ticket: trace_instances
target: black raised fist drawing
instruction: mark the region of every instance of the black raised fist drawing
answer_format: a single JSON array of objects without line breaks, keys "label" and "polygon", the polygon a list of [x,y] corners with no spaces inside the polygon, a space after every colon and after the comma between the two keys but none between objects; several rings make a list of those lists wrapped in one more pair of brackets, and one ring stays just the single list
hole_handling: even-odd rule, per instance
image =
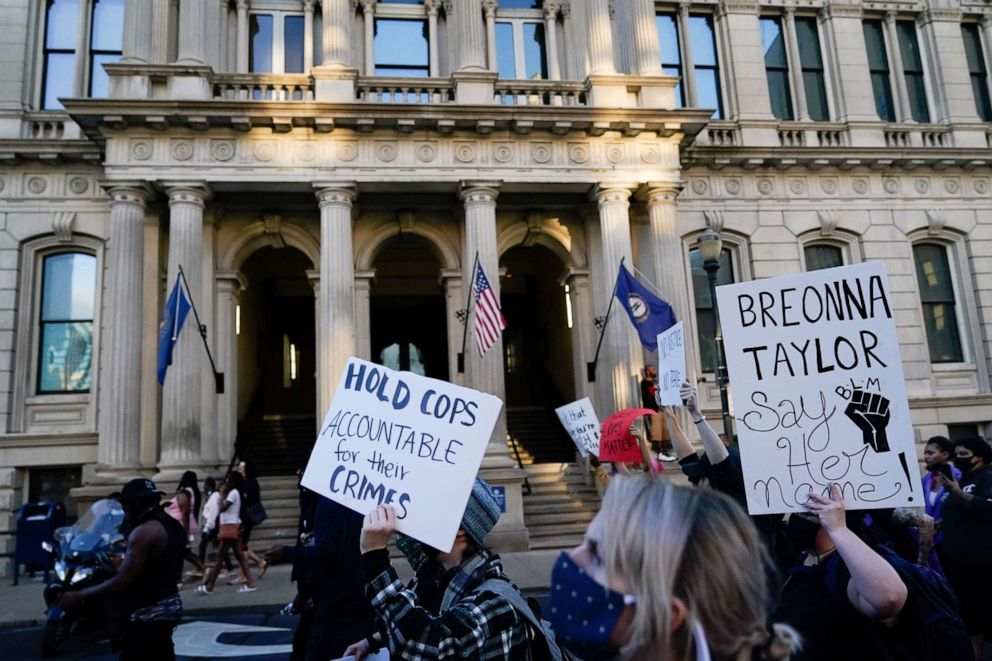
[{"label": "black raised fist drawing", "polygon": [[891,412],[889,408],[890,401],[881,394],[868,392],[860,388],[849,389],[842,387],[838,387],[835,392],[849,401],[844,414],[862,431],[864,443],[871,446],[876,453],[888,452],[890,448],[887,440],[886,429],[891,417]]}]

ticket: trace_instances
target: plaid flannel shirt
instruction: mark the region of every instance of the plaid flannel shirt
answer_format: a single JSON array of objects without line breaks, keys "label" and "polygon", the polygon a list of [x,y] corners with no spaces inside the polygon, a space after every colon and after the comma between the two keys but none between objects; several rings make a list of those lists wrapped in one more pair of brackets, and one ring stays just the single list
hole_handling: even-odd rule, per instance
[{"label": "plaid flannel shirt", "polygon": [[367,577],[374,577],[367,583],[367,593],[378,620],[379,627],[392,658],[410,661],[426,661],[438,659],[468,659],[518,661],[532,661],[530,642],[525,622],[506,600],[490,592],[473,592],[484,581],[493,578],[507,580],[497,555],[485,549],[465,560],[448,584],[441,602],[440,615],[435,615],[419,604],[412,583],[410,589],[404,586],[389,562],[388,553],[384,550],[365,554],[363,558]]}]

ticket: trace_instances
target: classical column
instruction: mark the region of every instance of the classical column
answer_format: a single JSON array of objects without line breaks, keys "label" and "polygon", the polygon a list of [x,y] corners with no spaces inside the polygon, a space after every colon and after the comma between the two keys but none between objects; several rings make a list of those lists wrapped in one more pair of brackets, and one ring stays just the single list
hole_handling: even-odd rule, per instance
[{"label": "classical column", "polygon": [[458,36],[459,52],[459,70],[486,70],[486,61],[485,28],[482,17],[481,6],[479,0],[454,0],[454,33]]},{"label": "classical column", "polygon": [[313,66],[314,44],[314,8],[316,0],[304,0],[304,73],[308,73]]},{"label": "classical column", "polygon": [[249,23],[248,16],[249,0],[237,0],[236,5],[237,41],[237,49],[236,66],[237,72],[242,73],[248,72],[249,66],[249,46],[248,42],[249,38]]},{"label": "classical column", "polygon": [[561,80],[561,73],[559,61],[557,41],[557,16],[561,8],[559,0],[545,0],[543,6],[543,13],[545,24],[547,59],[549,70],[549,75],[551,80]]},{"label": "classical column", "polygon": [[124,37],[123,50],[121,63],[149,63],[152,58],[152,47],[153,5],[151,0],[126,0],[124,12]]},{"label": "classical column", "polygon": [[144,233],[145,206],[148,193],[147,188],[139,183],[115,183],[107,186],[111,201],[104,304],[105,322],[103,349],[100,353],[101,379],[99,394],[99,421],[98,464],[106,469],[115,470],[133,469],[139,465],[141,413],[141,369]]},{"label": "classical column", "polygon": [[567,287],[572,317],[572,325],[573,369],[576,399],[589,395],[595,407],[596,400],[593,389],[588,382],[586,365],[593,357],[597,337],[594,322],[593,304],[589,272],[585,270],[570,270],[565,276],[564,280]]},{"label": "classical column", "polygon": [[[608,398],[611,393],[603,393],[608,399],[600,403],[602,416],[622,408],[636,405],[638,400],[636,385],[643,354],[638,336],[632,327],[619,301],[614,305],[606,327],[602,350],[596,370],[597,382],[605,382],[607,388],[612,387],[612,401]],[[632,247],[630,234],[629,213],[631,186],[604,183],[593,192],[593,197],[598,204],[603,276],[600,281],[604,301],[608,304],[613,292],[613,288],[622,258],[629,269],[632,259]]]},{"label": "classical column", "polygon": [[498,5],[497,0],[482,0],[482,4],[485,17],[486,34],[487,56],[488,69],[493,72],[498,72],[498,63],[496,50],[495,29],[495,18],[496,10]]},{"label": "classical column", "polygon": [[682,239],[677,224],[677,196],[681,187],[676,183],[649,183],[642,189],[641,197],[646,203],[648,209],[650,222],[650,253],[655,281],[663,297],[673,309],[678,320],[688,319],[692,311],[689,298]]},{"label": "classical column", "polygon": [[320,284],[318,298],[318,343],[321,352],[318,370],[319,409],[321,417],[329,406],[339,378],[348,360],[356,351],[356,331],[354,313],[354,294],[355,278],[352,231],[352,212],[357,193],[354,183],[317,183],[315,188],[320,208],[321,221],[320,238]]},{"label": "classical column", "polygon": [[885,13],[884,26],[887,53],[890,65],[890,77],[893,88],[897,122],[909,122],[913,121],[905,79],[904,68],[898,37],[898,32],[896,24],[896,13],[891,11]]},{"label": "classical column", "polygon": [[351,2],[347,0],[323,0],[322,4],[323,38],[323,65],[347,69],[351,67],[350,48],[350,29],[353,16]]},{"label": "classical column", "polygon": [[983,60],[987,63],[992,62],[992,15],[988,14],[984,14],[980,21],[980,25],[983,39],[982,38],[983,52]]},{"label": "classical column", "polygon": [[698,93],[695,84],[694,59],[691,42],[691,29],[688,3],[680,3],[678,10],[678,24],[679,44],[683,73],[681,81],[684,90],[687,107],[698,107]]},{"label": "classical column", "polygon": [[796,112],[796,116],[799,121],[809,121],[810,117],[808,113],[800,53],[795,23],[795,13],[793,8],[789,7],[784,10],[784,25],[789,67],[791,75],[791,84]]},{"label": "classical column", "polygon": [[375,362],[371,354],[371,345],[370,292],[375,273],[374,268],[356,272],[354,279],[354,313],[356,332],[356,357]]},{"label": "classical column", "polygon": [[151,63],[164,63],[171,62],[170,41],[172,30],[170,26],[171,20],[171,7],[176,0],[148,0],[151,4],[153,30],[152,28],[150,36]]},{"label": "classical column", "polygon": [[226,389],[224,393],[218,396],[217,434],[218,438],[217,451],[219,459],[222,464],[229,461],[234,451],[234,443],[237,432],[238,378],[238,350],[237,311],[241,293],[247,287],[247,280],[238,272],[217,272],[216,277],[216,324],[215,333],[217,352],[216,358],[217,368],[225,374]]},{"label": "classical column", "polygon": [[586,0],[588,7],[587,19],[588,29],[588,51],[590,74],[616,74],[611,20],[608,0]]},{"label": "classical column", "polygon": [[362,0],[361,4],[362,10],[364,29],[364,75],[369,76],[374,75],[375,64],[374,55],[375,19],[374,17],[377,0]]},{"label": "classical column", "polygon": [[425,0],[424,4],[428,19],[429,59],[429,73],[430,77],[439,77],[440,73],[439,66],[438,23],[438,15],[442,4],[442,0]]},{"label": "classical column", "polygon": [[178,54],[177,63],[184,64],[205,64],[207,60],[206,52],[208,36],[205,29],[208,21],[208,0],[180,0]]},{"label": "classical column", "polygon": [[634,72],[640,75],[662,75],[659,38],[655,18],[656,12],[653,0],[631,0],[630,9],[630,15],[633,31],[635,57]]},{"label": "classical column", "polygon": [[[163,393],[160,466],[179,467],[198,464],[201,457],[201,410],[202,370],[209,369],[195,321],[190,311],[173,352],[173,362],[166,374]],[[210,192],[205,183],[197,182],[166,183],[170,215],[166,296],[170,293],[177,279],[179,266],[182,266],[194,304],[202,305],[202,251],[204,208]]]},{"label": "classical column", "polygon": [[457,372],[457,355],[461,349],[461,341],[464,330],[464,326],[459,322],[458,311],[463,309],[466,301],[462,286],[462,271],[455,269],[441,270],[441,277],[445,300],[447,326],[448,349],[449,381],[460,385],[464,384],[464,374]]}]

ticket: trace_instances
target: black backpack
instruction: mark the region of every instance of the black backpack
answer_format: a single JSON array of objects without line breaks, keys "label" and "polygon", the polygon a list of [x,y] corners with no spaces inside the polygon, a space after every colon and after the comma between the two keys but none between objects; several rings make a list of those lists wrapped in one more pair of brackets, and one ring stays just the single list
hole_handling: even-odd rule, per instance
[{"label": "black backpack", "polygon": [[[907,561],[886,546],[879,545],[873,547],[897,572],[907,588],[908,595],[905,605],[899,616],[899,629],[906,634],[899,637],[899,658],[927,661],[934,659],[945,661],[974,661],[974,654],[969,635],[960,615],[956,597],[942,576],[929,569]],[[836,557],[827,570],[826,580],[828,589],[835,599],[847,601],[846,582],[842,574],[847,574],[840,557]]]},{"label": "black backpack", "polygon": [[518,614],[528,623],[531,634],[531,648],[533,659],[537,661],[569,661],[570,657],[557,645],[554,632],[549,622],[540,618],[537,614],[539,607],[535,609],[536,603],[531,599],[525,599],[515,586],[506,580],[494,578],[485,581],[474,590],[474,592],[490,592],[506,599]]}]

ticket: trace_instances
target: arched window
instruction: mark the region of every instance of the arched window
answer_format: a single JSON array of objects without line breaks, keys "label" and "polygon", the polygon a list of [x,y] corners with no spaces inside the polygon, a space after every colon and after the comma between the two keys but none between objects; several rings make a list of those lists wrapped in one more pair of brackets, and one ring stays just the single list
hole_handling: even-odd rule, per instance
[{"label": "arched window", "polygon": [[840,246],[829,244],[818,243],[814,244],[808,244],[804,248],[805,271],[812,271],[842,266],[845,264],[844,253]]},{"label": "arched window", "polygon": [[952,272],[952,266],[947,245],[935,242],[920,242],[913,245],[913,254],[928,345],[932,363],[955,363],[964,361],[964,353],[958,318],[956,287]]},{"label": "arched window", "polygon": [[93,368],[93,338],[96,292],[96,258],[93,254],[81,252],[57,252],[43,256],[41,270],[41,293],[38,318],[38,346],[36,394],[45,394],[90,391]]}]

